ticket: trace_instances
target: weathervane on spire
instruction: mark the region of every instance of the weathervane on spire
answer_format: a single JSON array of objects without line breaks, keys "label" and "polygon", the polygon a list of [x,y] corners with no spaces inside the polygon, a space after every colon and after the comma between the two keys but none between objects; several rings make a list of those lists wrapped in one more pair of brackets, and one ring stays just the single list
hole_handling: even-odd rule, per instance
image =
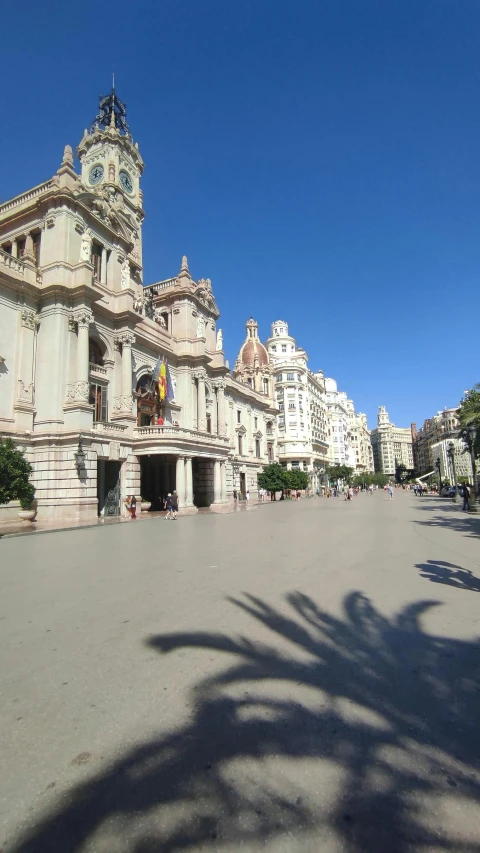
[{"label": "weathervane on spire", "polygon": [[122,133],[126,135],[131,135],[129,127],[126,120],[126,105],[115,95],[115,76],[113,72],[112,77],[112,89],[109,95],[99,97],[99,112],[91,126],[90,132],[94,131],[96,127],[104,127],[102,128],[112,127],[116,128]]}]

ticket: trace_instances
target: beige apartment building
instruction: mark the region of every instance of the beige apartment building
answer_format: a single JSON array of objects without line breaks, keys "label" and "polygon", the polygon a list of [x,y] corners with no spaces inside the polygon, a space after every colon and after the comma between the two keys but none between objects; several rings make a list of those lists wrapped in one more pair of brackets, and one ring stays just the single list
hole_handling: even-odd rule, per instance
[{"label": "beige apartment building", "polygon": [[[99,112],[77,148],[80,171],[76,172],[72,148],[66,144],[61,165],[53,177],[0,205],[0,430],[24,448],[33,466],[39,518],[90,518],[121,513],[126,494],[141,496],[160,509],[160,497],[176,487],[181,506],[189,511],[230,501],[234,490],[256,494],[258,473],[269,459],[276,459],[276,411],[272,378],[267,368],[262,381],[251,384],[232,377],[225,361],[218,309],[209,278],[194,279],[184,256],[178,274],[143,287],[142,226],[144,215],[141,185],[144,162],[127,124],[124,105],[113,92],[101,100]],[[168,394],[163,400],[155,380],[160,358],[169,366]],[[0,516],[6,517],[15,508],[3,507]]]},{"label": "beige apartment building", "polygon": [[412,424],[413,445],[415,469],[420,477],[432,472],[437,472],[437,460],[440,459],[442,479],[449,478],[453,483],[453,471],[447,451],[448,445],[452,442],[454,446],[456,476],[461,477],[472,478],[471,460],[464,443],[459,436],[460,427],[456,408],[444,408],[431,418],[425,420],[421,428],[417,431],[416,424]]}]

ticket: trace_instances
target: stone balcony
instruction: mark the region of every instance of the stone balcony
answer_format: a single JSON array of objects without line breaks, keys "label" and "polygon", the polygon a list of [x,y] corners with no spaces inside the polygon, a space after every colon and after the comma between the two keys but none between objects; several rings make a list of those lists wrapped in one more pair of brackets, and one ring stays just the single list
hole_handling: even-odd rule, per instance
[{"label": "stone balcony", "polygon": [[7,252],[0,250],[0,274],[5,274],[19,282],[37,285],[41,282],[41,275],[35,267],[30,263],[25,262],[22,258],[17,258]]},{"label": "stone balcony", "polygon": [[229,437],[182,427],[169,425],[155,426],[134,427],[132,431],[133,438],[142,441],[142,447],[148,447],[150,452],[155,452],[155,449],[181,447],[184,451],[191,450],[197,452],[208,452],[209,447],[212,452],[219,451],[223,454],[227,453],[229,448]]}]

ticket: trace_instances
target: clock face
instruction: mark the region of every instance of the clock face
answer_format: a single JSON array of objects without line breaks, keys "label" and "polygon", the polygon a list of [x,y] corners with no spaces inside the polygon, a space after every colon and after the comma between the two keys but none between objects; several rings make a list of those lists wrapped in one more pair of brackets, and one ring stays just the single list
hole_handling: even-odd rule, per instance
[{"label": "clock face", "polygon": [[98,164],[92,167],[89,174],[89,180],[90,184],[94,185],[99,183],[102,179],[104,174],[104,169],[102,165]]},{"label": "clock face", "polygon": [[131,179],[128,173],[122,170],[119,175],[121,185],[126,192],[132,193],[133,187]]}]

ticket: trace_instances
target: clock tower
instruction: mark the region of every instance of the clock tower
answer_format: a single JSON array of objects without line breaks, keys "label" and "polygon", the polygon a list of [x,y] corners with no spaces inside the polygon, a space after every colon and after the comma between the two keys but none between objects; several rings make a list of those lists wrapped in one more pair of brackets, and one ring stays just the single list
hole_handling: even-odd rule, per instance
[{"label": "clock tower", "polygon": [[126,118],[126,105],[119,100],[112,86],[111,94],[99,98],[99,112],[89,129],[85,131],[77,150],[81,168],[81,182],[86,192],[97,197],[112,207],[118,215],[117,220],[133,245],[131,253],[141,267],[141,224],[144,218],[140,180],[144,167],[144,163],[139,151],[138,143],[134,143]]}]

